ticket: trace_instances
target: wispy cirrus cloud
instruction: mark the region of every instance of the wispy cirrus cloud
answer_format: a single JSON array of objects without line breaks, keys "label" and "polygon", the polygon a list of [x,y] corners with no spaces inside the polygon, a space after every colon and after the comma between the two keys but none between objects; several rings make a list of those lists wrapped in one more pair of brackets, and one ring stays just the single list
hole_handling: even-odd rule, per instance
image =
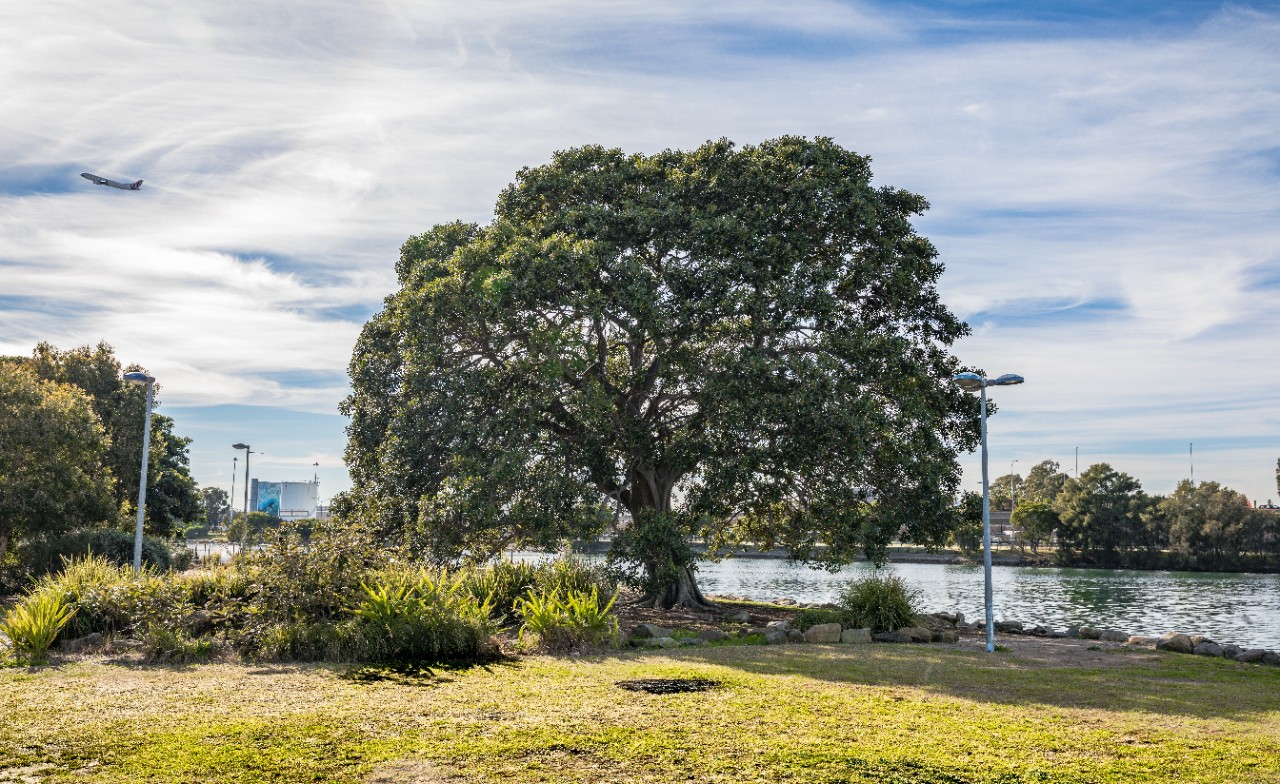
[{"label": "wispy cirrus cloud", "polygon": [[[66,346],[104,340],[163,376],[167,411],[202,435],[192,447],[198,480],[226,483],[225,447],[203,434],[246,423],[301,454],[337,455],[332,427],[294,416],[329,417],[345,392],[344,369],[360,326],[394,287],[392,263],[403,239],[445,219],[487,220],[497,193],[521,166],[541,163],[555,150],[591,142],[650,152],[725,136],[745,144],[785,133],[825,135],[872,157],[879,181],[926,194],[934,208],[917,223],[947,263],[943,296],[975,329],[956,349],[975,366],[1027,375],[993,424],[997,450],[1027,462],[1072,451],[1083,440],[1155,489],[1171,489],[1181,457],[1169,445],[1202,440],[1221,480],[1264,498],[1274,466],[1255,437],[1280,437],[1265,391],[1279,380],[1264,361],[1278,326],[1268,303],[1276,288],[1280,105],[1280,14],[1263,5],[1130,4],[1102,9],[1069,4],[841,3],[591,3],[580,0],[492,5],[394,2],[134,3],[67,1],[0,9],[0,107],[7,125],[0,151],[0,353],[25,353],[41,338]],[[106,192],[77,179],[79,170],[147,181],[142,192]],[[277,412],[276,419],[246,417],[249,403]],[[331,489],[347,480],[332,466]]]}]

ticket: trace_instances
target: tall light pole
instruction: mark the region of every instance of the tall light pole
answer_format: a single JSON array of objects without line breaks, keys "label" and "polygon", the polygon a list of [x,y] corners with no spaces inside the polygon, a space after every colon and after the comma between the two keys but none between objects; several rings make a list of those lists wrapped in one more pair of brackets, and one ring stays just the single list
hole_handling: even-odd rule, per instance
[{"label": "tall light pole", "polygon": [[150,425],[154,396],[154,386],[155,378],[143,372],[134,371],[123,374],[123,379],[129,383],[146,387],[146,398],[141,468],[138,497],[133,566],[135,574],[140,573],[141,569],[142,549],[149,459]]},{"label": "tall light pole", "polygon": [[1189,447],[1190,473],[1190,480],[1193,486],[1194,484],[1194,461],[1193,442],[1189,442]]},{"label": "tall light pole", "polygon": [[1017,478],[1014,474],[1014,465],[1020,461],[1016,459],[1011,461],[1010,466],[1010,473],[1011,511],[1011,515],[1016,506],[1016,484]]},{"label": "tall light pole", "polygon": [[233,522],[234,506],[234,491],[235,479],[238,466],[238,456],[233,457],[233,470],[231,480],[231,488],[228,500],[228,515],[227,528],[229,530]]},{"label": "tall light pole", "polygon": [[986,420],[987,416],[987,387],[1022,384],[1025,378],[1014,374],[1006,374],[994,379],[988,379],[971,372],[956,374],[953,378],[964,391],[979,393],[980,399],[981,460],[983,493],[982,498],[984,567],[984,587],[986,646],[987,652],[994,652],[994,623],[992,577],[988,455]]},{"label": "tall light pole", "polygon": [[243,443],[236,443],[232,445],[234,449],[241,449],[245,450],[246,456],[246,463],[244,489],[244,512],[247,518],[249,511],[249,474],[250,460],[249,455],[253,453],[250,448],[250,445]]}]

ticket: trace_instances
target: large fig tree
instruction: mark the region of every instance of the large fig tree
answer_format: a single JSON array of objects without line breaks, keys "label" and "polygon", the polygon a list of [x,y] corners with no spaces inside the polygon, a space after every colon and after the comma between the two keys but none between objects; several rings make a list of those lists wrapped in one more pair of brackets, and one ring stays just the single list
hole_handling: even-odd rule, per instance
[{"label": "large fig tree", "polygon": [[405,242],[397,269],[400,288],[365,327],[353,354],[348,457],[354,487],[337,508],[409,540],[434,558],[485,557],[509,546],[539,546],[597,530],[615,514],[622,522],[613,555],[640,575],[655,606],[702,605],[690,540],[700,537],[715,549],[742,543],[787,547],[797,559],[837,565],[864,551],[879,559],[893,537],[934,544],[946,537],[958,482],[957,453],[976,442],[977,404],[948,381],[960,368],[948,347],[968,329],[941,304],[935,287],[942,270],[934,248],[909,222],[928,205],[916,194],[871,184],[870,161],[827,140],[786,137],[739,149],[726,140],[648,156],[591,146],[558,153],[548,165],[522,170],[500,197],[490,225],[444,224]]}]

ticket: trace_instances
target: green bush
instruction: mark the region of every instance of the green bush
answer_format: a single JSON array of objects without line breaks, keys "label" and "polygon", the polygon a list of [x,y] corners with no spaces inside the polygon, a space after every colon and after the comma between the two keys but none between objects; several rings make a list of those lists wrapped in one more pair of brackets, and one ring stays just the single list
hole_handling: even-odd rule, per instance
[{"label": "green bush", "polygon": [[188,584],[175,576],[161,574],[149,568],[136,575],[130,566],[115,565],[103,555],[95,555],[66,562],[62,571],[44,576],[31,591],[32,595],[46,593],[57,595],[76,608],[77,612],[66,633],[75,638],[94,632],[113,635],[144,629],[152,625],[178,626],[192,608]]},{"label": "green bush", "polygon": [[846,610],[837,610],[822,608],[806,608],[797,614],[794,620],[794,626],[801,631],[805,631],[813,626],[828,623],[840,623],[845,627],[855,627],[853,614]]},{"label": "green bush", "polygon": [[[77,531],[50,540],[33,542],[24,549],[23,558],[33,577],[38,578],[61,570],[64,561],[92,556],[103,557],[113,564],[130,567],[133,562],[135,539],[134,534],[115,529],[98,529]],[[165,540],[152,537],[143,537],[142,564],[158,571],[167,571],[174,568],[173,553],[169,544]]]},{"label": "green bush", "polygon": [[484,657],[489,638],[494,630],[491,619],[492,605],[477,601],[466,586],[464,577],[452,577],[446,572],[392,570],[381,573],[373,584],[361,586],[364,594],[351,610],[358,624],[351,657],[366,661],[394,664],[424,664],[475,661]]},{"label": "green bush", "polygon": [[45,661],[45,655],[63,629],[76,613],[76,609],[60,594],[53,592],[40,592],[29,595],[8,611],[5,618],[0,624],[0,630],[9,638],[12,648],[11,654],[19,663],[36,664]]},{"label": "green bush", "polygon": [[569,591],[562,594],[560,590],[540,591],[517,601],[515,610],[523,620],[518,639],[523,647],[557,651],[586,647],[617,646],[618,636],[618,620],[609,613],[617,597],[616,593],[603,603],[597,587],[593,585],[589,591]]},{"label": "green bush", "polygon": [[214,648],[212,640],[201,638],[194,638],[182,629],[174,629],[158,625],[150,625],[143,633],[141,637],[144,653],[148,661],[157,662],[185,663],[206,660],[211,656]]},{"label": "green bush", "polygon": [[841,591],[839,605],[849,613],[851,625],[861,628],[869,628],[874,632],[892,631],[914,625],[919,614],[917,607],[920,595],[918,590],[910,589],[903,580],[895,575],[868,577],[851,582]]},{"label": "green bush", "polygon": [[558,591],[563,594],[588,592],[595,588],[600,596],[608,598],[616,592],[616,582],[603,566],[592,564],[572,554],[565,554],[553,560],[537,563],[502,560],[463,572],[465,585],[472,596],[481,602],[489,601],[499,619],[515,617],[517,602],[537,593],[549,593]]}]

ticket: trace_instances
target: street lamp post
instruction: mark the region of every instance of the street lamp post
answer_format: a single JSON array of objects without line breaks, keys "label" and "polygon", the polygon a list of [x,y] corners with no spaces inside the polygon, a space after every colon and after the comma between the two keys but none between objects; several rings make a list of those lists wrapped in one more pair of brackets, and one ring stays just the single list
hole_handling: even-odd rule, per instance
[{"label": "street lamp post", "polygon": [[150,423],[154,397],[154,386],[155,378],[143,372],[133,371],[124,374],[123,379],[129,383],[146,387],[146,398],[142,454],[138,498],[134,548],[133,568],[135,573],[141,573],[141,564],[148,468],[149,462]]},{"label": "street lamp post", "polygon": [[250,448],[250,445],[243,443],[236,443],[232,445],[234,449],[241,449],[245,450],[246,456],[246,464],[244,486],[244,511],[246,518],[249,513],[249,474],[250,460],[249,455],[253,453]]},{"label": "street lamp post", "polygon": [[994,652],[994,624],[992,576],[990,508],[987,433],[986,423],[987,415],[987,387],[1020,384],[1024,382],[1023,377],[1013,374],[1006,374],[994,379],[988,379],[971,372],[956,374],[953,378],[964,391],[979,393],[980,399],[980,422],[981,444],[983,539],[984,561],[984,589],[986,644],[986,652]]},{"label": "street lamp post", "polygon": [[234,506],[234,494],[235,478],[238,466],[238,456],[233,458],[233,470],[231,480],[231,488],[228,500],[228,515],[227,528],[228,532],[233,522]]},{"label": "street lamp post", "polygon": [[1011,461],[1010,466],[1010,482],[1011,504],[1011,514],[1014,509],[1016,509],[1016,483],[1018,478],[1014,474],[1014,465],[1020,461],[1016,459]]}]

